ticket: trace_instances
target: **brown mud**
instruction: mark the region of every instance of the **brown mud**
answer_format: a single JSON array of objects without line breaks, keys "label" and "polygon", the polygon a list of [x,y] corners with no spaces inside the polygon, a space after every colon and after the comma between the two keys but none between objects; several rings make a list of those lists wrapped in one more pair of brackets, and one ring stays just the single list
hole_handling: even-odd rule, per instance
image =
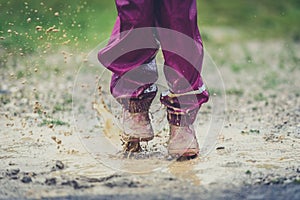
[{"label": "brown mud", "polygon": [[[168,136],[168,128],[165,118],[165,110],[156,100],[151,109],[151,118],[154,124],[155,136],[153,141],[140,143],[143,151],[124,156],[120,136],[122,128],[119,105],[112,101],[108,89],[108,76],[99,83],[103,88],[102,98],[89,99],[86,93],[78,93],[72,97],[76,72],[75,66],[80,64],[81,60],[69,60],[65,65],[65,59],[54,56],[46,59],[45,66],[21,64],[15,68],[1,68],[0,101],[0,199],[74,198],[93,199],[130,199],[134,198],[157,199],[300,199],[300,193],[300,94],[299,90],[300,80],[299,57],[300,47],[298,43],[290,43],[283,41],[249,41],[242,44],[234,43],[222,46],[217,51],[212,47],[212,54],[225,85],[225,92],[213,84],[219,80],[208,62],[204,66],[203,73],[211,93],[211,101],[203,106],[196,121],[195,125],[200,146],[208,145],[206,135],[212,126],[222,124],[220,131],[211,151],[205,151],[197,158],[180,162],[168,158],[166,147]],[[86,79],[98,81],[100,75],[96,75],[86,70],[78,80],[83,90],[92,86],[84,84]],[[222,104],[223,94],[227,94],[225,112],[221,110],[214,113],[214,108]],[[214,115],[221,116],[217,124],[211,123]],[[64,66],[57,69],[51,66]]]}]

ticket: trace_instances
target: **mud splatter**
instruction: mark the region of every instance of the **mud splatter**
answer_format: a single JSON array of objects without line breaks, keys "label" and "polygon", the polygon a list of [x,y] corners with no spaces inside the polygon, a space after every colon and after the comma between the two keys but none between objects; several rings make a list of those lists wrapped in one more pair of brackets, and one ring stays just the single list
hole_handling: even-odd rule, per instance
[{"label": "mud splatter", "polygon": [[127,157],[131,157],[129,156],[133,153],[140,152],[142,151],[141,145],[140,147],[140,142],[136,142],[130,141],[132,142],[124,142],[123,145],[123,151],[126,155],[127,153]]},{"label": "mud splatter", "polygon": [[120,127],[122,127],[119,123],[118,125],[118,121],[109,110],[103,98],[102,90],[101,89],[101,85],[98,89],[99,94],[97,102],[93,102],[93,108],[98,114],[104,122],[104,130],[103,130],[106,137],[110,139],[110,140],[113,144],[118,145],[120,144],[120,137],[123,131]]}]

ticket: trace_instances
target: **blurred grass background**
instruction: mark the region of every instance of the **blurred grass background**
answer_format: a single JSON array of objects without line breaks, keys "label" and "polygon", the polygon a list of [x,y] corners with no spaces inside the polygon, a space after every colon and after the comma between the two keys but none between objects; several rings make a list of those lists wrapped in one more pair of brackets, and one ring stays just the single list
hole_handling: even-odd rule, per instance
[{"label": "blurred grass background", "polygon": [[[77,51],[83,51],[94,47],[109,36],[117,14],[115,8],[114,1],[110,0],[105,0],[101,1],[97,0],[63,0],[40,1],[34,0],[22,1],[12,0],[0,0],[0,52],[2,57],[7,53],[10,55],[23,55],[38,52],[49,53],[65,46]],[[300,0],[289,0],[285,1],[275,0],[229,0],[225,1],[217,0],[198,0],[198,21],[203,36],[204,42],[214,42],[205,30],[214,27],[218,27],[233,30],[241,36],[237,39],[264,39],[281,38],[293,41],[300,41]]]}]

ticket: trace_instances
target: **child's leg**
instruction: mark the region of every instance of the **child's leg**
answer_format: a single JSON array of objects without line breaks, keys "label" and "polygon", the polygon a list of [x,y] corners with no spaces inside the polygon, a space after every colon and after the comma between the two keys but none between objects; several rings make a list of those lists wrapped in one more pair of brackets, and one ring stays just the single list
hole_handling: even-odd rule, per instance
[{"label": "child's leg", "polygon": [[[192,126],[201,104],[208,101],[208,93],[205,89],[201,76],[201,71],[203,59],[203,49],[201,37],[197,25],[197,13],[196,0],[186,0],[182,1],[176,0],[162,0],[157,8],[157,22],[160,27],[165,29],[157,29],[165,60],[165,64],[164,71],[170,90],[169,92],[161,95],[161,102],[167,106],[168,118],[170,125],[170,137],[168,149],[170,154],[189,156],[198,155],[199,149],[195,134],[195,130]],[[166,29],[172,30],[169,34]]]},{"label": "child's leg", "polygon": [[[165,64],[164,71],[171,93],[175,94],[175,95],[171,95],[163,94],[161,99],[163,104],[167,105],[170,110],[175,110],[181,113],[190,112],[192,116],[184,122],[189,124],[193,123],[196,114],[202,103],[205,103],[208,99],[208,93],[204,87],[201,75],[201,71],[203,59],[203,53],[202,42],[197,23],[197,9],[195,0],[186,0],[182,1],[174,0],[163,0],[158,8],[157,24],[162,28],[172,29],[171,34],[158,30],[160,42],[162,47],[165,60]],[[172,118],[172,123],[178,123],[181,121]],[[195,91],[192,95],[186,93],[190,93],[191,91]],[[184,57],[187,51],[188,56]],[[176,98],[175,98],[177,94],[181,94]],[[181,33],[186,34],[181,36]],[[187,36],[189,39],[184,38]]]},{"label": "child's leg", "polygon": [[[139,31],[133,30],[137,28],[150,27],[154,27],[153,6],[153,1],[145,0],[116,0],[116,5],[118,13],[117,19],[108,45],[99,52],[98,57],[100,62],[106,67],[113,72],[113,76],[111,84],[111,91],[114,97],[137,97],[143,92],[139,90],[144,90],[157,80],[157,72],[155,63],[153,60],[157,52],[159,45],[153,35],[152,28],[147,28]],[[149,48],[142,48],[146,46]]]},{"label": "child's leg", "polygon": [[149,107],[156,94],[157,90],[153,84],[158,78],[156,66],[154,58],[159,47],[157,42],[153,35],[153,29],[144,27],[154,27],[153,5],[153,1],[147,0],[116,0],[116,4],[118,15],[110,40],[107,46],[100,51],[98,55],[99,61],[106,67],[113,72],[110,89],[112,94],[123,107],[125,109],[124,114],[124,130],[123,139],[129,142],[132,141],[149,140],[153,138],[153,133],[148,114]]}]

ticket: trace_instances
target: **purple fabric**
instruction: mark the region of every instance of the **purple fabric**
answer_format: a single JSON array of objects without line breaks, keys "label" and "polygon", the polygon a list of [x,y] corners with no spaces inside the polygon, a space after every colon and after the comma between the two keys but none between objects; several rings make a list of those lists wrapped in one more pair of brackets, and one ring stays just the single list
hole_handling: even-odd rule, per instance
[{"label": "purple fabric", "polygon": [[[114,97],[137,98],[151,85],[157,81],[158,76],[154,59],[160,45],[161,46],[165,61],[164,73],[167,80],[170,91],[175,94],[183,94],[187,92],[198,90],[203,84],[201,76],[201,71],[203,59],[203,53],[202,42],[197,23],[197,9],[195,0],[162,0],[158,1],[152,0],[116,0],[116,7],[118,12],[118,16],[108,45],[99,52],[98,57],[99,61],[106,67],[113,72],[111,83],[111,92]],[[161,97],[161,102],[172,110],[177,106],[179,111],[185,112],[192,110],[198,110],[203,102],[208,101],[208,92],[205,91],[200,94],[194,95],[194,99],[187,95],[180,96],[180,103],[173,104],[172,98]],[[188,46],[186,40],[181,40],[181,35],[192,38],[193,44]],[[178,31],[178,34],[169,34],[168,29]],[[143,27],[140,32],[134,31]],[[145,27],[160,27],[158,28],[144,28]],[[178,55],[186,55],[184,58]]]}]

